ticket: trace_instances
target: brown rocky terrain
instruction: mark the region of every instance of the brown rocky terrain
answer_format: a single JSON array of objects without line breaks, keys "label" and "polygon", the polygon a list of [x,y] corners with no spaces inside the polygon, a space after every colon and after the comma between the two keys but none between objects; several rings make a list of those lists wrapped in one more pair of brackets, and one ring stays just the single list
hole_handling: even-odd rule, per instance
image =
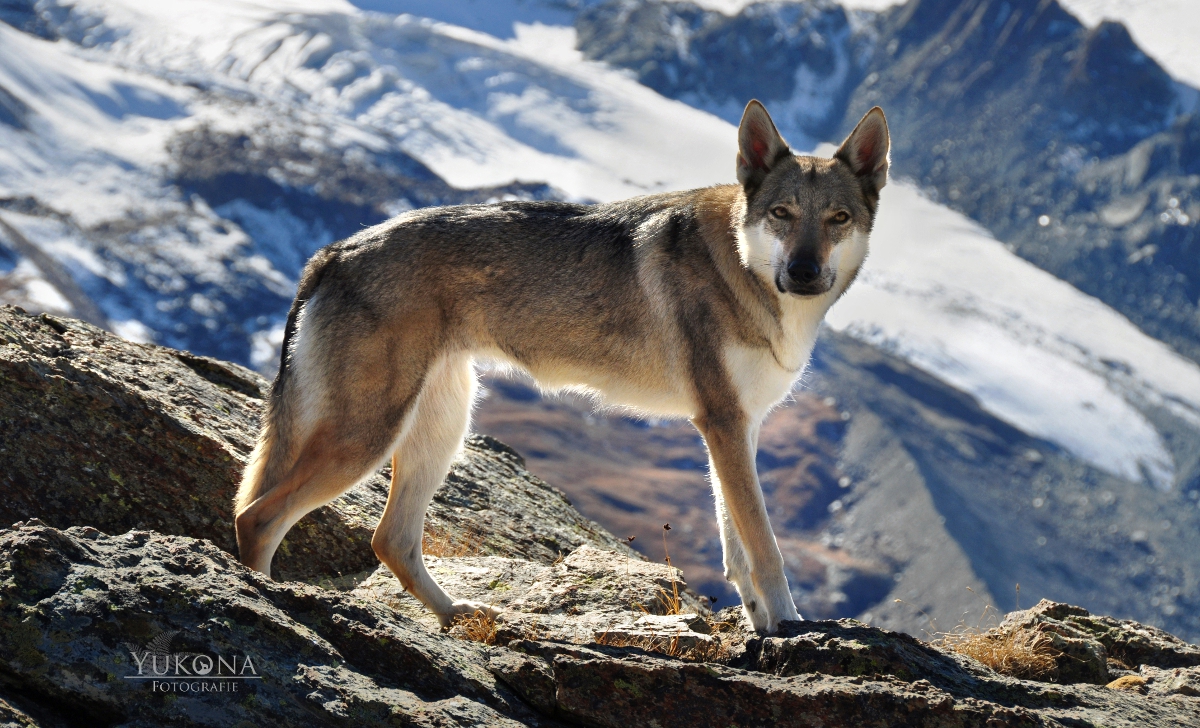
[{"label": "brown rocky terrain", "polygon": [[458,624],[445,634],[361,548],[384,494],[378,478],[316,514],[281,556],[297,580],[272,581],[240,565],[232,554],[226,508],[251,438],[263,380],[237,367],[158,347],[132,344],[86,324],[0,308],[0,502],[12,526],[0,531],[0,726],[272,725],[593,726],[732,724],[744,726],[1188,726],[1200,722],[1200,649],[1151,626],[1092,615],[1082,608],[1048,602],[1008,616],[985,640],[1031,634],[1050,663],[1037,680],[1012,678],[956,651],[848,619],[788,623],[778,636],[762,637],[746,631],[734,607],[715,614],[682,584],[679,570],[642,559],[617,538],[577,513],[559,492],[526,471],[519,456],[491,438],[471,438],[432,510],[430,569],[451,592],[505,607],[501,621]]}]

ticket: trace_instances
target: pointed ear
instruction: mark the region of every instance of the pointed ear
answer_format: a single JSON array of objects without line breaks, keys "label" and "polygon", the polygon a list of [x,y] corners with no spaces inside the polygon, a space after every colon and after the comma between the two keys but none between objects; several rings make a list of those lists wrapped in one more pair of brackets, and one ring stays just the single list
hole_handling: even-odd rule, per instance
[{"label": "pointed ear", "polygon": [[744,187],[755,187],[760,184],[770,169],[783,154],[790,153],[789,147],[779,134],[764,106],[756,100],[751,100],[746,107],[739,129],[739,153],[737,159],[737,178]]},{"label": "pointed ear", "polygon": [[860,121],[835,154],[833,158],[843,160],[861,181],[872,185],[877,193],[886,184],[889,165],[890,138],[885,115],[879,107],[873,107]]}]

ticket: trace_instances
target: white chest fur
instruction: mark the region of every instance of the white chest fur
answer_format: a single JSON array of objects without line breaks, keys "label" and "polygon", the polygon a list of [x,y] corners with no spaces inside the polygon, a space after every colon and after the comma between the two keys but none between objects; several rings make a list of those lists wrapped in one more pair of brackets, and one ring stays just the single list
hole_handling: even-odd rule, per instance
[{"label": "white chest fur", "polygon": [[740,344],[728,344],[723,352],[726,366],[731,379],[738,392],[743,409],[755,423],[759,421],[788,394],[808,363],[817,336],[819,324],[828,307],[818,299],[795,299],[786,303],[783,319],[783,331],[770,347],[751,347]]},{"label": "white chest fur", "polygon": [[[728,344],[723,352],[726,366],[737,390],[744,410],[757,423],[791,391],[807,365],[817,338],[820,324],[828,310],[844,291],[865,259],[867,251],[867,235],[858,233],[835,247],[827,264],[835,271],[835,283],[825,295],[804,298],[789,294],[780,294],[781,317],[779,330],[771,338],[772,347],[750,347],[739,344]],[[773,283],[774,262],[782,256],[782,243],[765,232],[764,226],[743,230],[740,246],[744,266]]]}]

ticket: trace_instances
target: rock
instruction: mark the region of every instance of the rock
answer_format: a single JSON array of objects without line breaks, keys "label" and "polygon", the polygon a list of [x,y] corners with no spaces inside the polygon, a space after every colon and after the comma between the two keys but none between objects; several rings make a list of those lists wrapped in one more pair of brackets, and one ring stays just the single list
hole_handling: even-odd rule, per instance
[{"label": "rock", "polygon": [[23,711],[1,698],[0,699],[0,728],[37,728],[38,722]]},{"label": "rock", "polygon": [[[528,564],[521,573],[515,560],[486,557],[437,560],[439,566],[472,576],[453,584],[461,591],[474,584],[546,612],[519,617],[543,619],[548,635],[509,634],[494,647],[453,639],[392,608],[377,575],[351,593],[265,579],[208,541],[136,531],[120,536],[27,523],[0,533],[0,702],[0,716],[17,725],[89,724],[142,726],[185,723],[192,725],[495,725],[761,725],[950,726],[1027,725],[1188,726],[1200,721],[1200,704],[1172,668],[1143,678],[1152,688],[1145,694],[1088,685],[1054,685],[1006,678],[960,656],[943,653],[910,637],[852,622],[794,623],[783,637],[759,638],[733,623],[714,636],[695,630],[697,616],[636,614],[628,595],[655,592],[666,567],[610,555],[585,547],[555,565]],[[594,623],[607,613],[634,630],[667,631],[688,628],[687,635],[730,642],[733,648],[716,661],[680,660],[662,653],[664,642],[641,647],[606,645],[583,629],[568,635],[569,622]],[[197,675],[208,659],[216,663],[214,676],[256,678],[220,681]],[[498,589],[497,573],[509,573],[515,587]],[[733,609],[703,621],[712,632]],[[180,665],[191,674],[174,680]]]},{"label": "rock", "polygon": [[[79,321],[27,314],[13,307],[0,307],[0,458],[0,525],[36,517],[53,526],[87,525],[113,535],[137,528],[208,539],[230,553],[237,553],[230,505],[254,438],[267,382],[260,376],[237,365],[166,348],[133,343]],[[585,543],[630,554],[628,548],[576,511],[559,491],[528,473],[519,455],[489,437],[471,437],[429,511],[429,526],[471,542],[478,551],[547,562]],[[386,469],[327,506],[315,511],[292,528],[275,559],[274,572],[279,578],[319,580],[365,572],[379,566],[369,540],[387,497]]]},{"label": "rock", "polygon": [[[454,462],[443,486],[436,494],[427,515],[427,527],[465,537],[476,552],[549,564],[578,548],[590,545],[606,552],[644,559],[623,542],[576,510],[562,492],[526,470],[524,460],[516,451],[486,435],[470,435],[466,441],[463,455]],[[376,489],[381,495],[387,492],[384,486]],[[381,471],[390,477],[390,469]]]},{"label": "rock", "polygon": [[544,670],[553,673],[556,714],[571,722],[600,726],[656,725],[665,726],[726,725],[785,726],[893,726],[897,725],[982,726],[995,719],[1012,726],[1045,725],[1037,714],[1025,708],[1012,708],[970,700],[958,701],[943,691],[894,679],[865,680],[855,677],[808,674],[801,677],[780,677],[704,663],[685,663],[649,654],[635,654],[615,648],[566,646],[559,644],[521,641],[509,645],[541,663],[518,674],[498,669],[497,674],[523,696],[533,689],[549,693]]},{"label": "rock", "polygon": [[[496,647],[489,655],[488,669],[544,715],[588,725],[685,725],[699,721],[745,725],[811,725],[812,715],[836,725],[988,725],[988,719],[1015,725],[1101,724],[1112,725],[1183,725],[1200,718],[1200,702],[1176,705],[1167,711],[1143,701],[1141,693],[1113,692],[1089,685],[1054,685],[1005,677],[968,658],[943,651],[907,635],[873,628],[852,620],[789,623],[779,636],[761,637],[748,631],[736,607],[711,616],[647,614],[633,606],[671,586],[666,566],[621,558],[585,546],[552,566],[492,557],[430,559],[431,569],[453,594],[502,606],[506,611],[496,629]],[[355,589],[355,595],[381,600],[436,625],[383,569]]]},{"label": "rock", "polygon": [[557,705],[556,694],[557,690],[553,670],[545,660],[528,656],[520,652],[506,649],[493,651],[487,668],[501,680],[515,689],[532,707],[546,715],[555,715]]},{"label": "rock", "polygon": [[[17,694],[48,716],[93,724],[300,725],[534,725],[545,723],[487,670],[487,653],[481,646],[434,633],[381,604],[310,585],[272,581],[244,567],[208,541],[136,531],[120,536],[85,537],[80,530],[27,525],[0,533],[0,694]],[[198,674],[208,662],[222,660],[204,678]]]},{"label": "rock", "polygon": [[[524,653],[525,659],[509,654],[488,664],[495,675],[546,714],[545,702],[554,695],[552,715],[568,722],[604,726],[645,725],[893,726],[904,725],[971,726],[1021,725],[1190,726],[1200,719],[1200,701],[1175,695],[1169,700],[1153,700],[1154,695],[1089,685],[1057,686],[1005,678],[963,658],[922,656],[902,669],[910,675],[923,670],[934,679],[906,679],[885,673],[852,676],[809,671],[784,676],[711,663],[686,662],[638,649],[525,640],[516,640],[508,644],[509,651]],[[891,642],[912,638],[878,630],[872,641],[882,650],[897,650]]]},{"label": "rock", "polygon": [[[611,634],[614,639],[686,634],[685,641],[704,636],[710,629],[701,614],[708,614],[695,595],[686,588],[680,570],[584,545],[557,563],[547,564],[499,557],[427,558],[428,569],[443,587],[455,597],[489,603],[507,610],[498,626],[497,641],[502,644],[530,636],[569,642],[591,642],[600,634]],[[401,587],[396,577],[382,566],[354,590],[356,595],[383,602],[435,629],[438,621]],[[671,609],[667,603],[678,588],[680,609]],[[690,620],[678,614],[665,616],[668,611],[690,612]]]},{"label": "rock", "polygon": [[844,676],[892,675],[907,681],[926,679],[936,684],[947,681],[956,683],[971,679],[957,659],[910,636],[869,627],[853,620],[789,622],[776,637],[749,637],[731,660],[731,665],[784,677],[813,673]]},{"label": "rock", "polygon": [[1177,668],[1165,670],[1149,666],[1143,666],[1141,670],[1143,682],[1148,684],[1149,691],[1155,694],[1172,695],[1182,695],[1192,697],[1200,697],[1200,668]]},{"label": "rock", "polygon": [[[473,633],[461,623],[445,634],[384,568],[346,592],[331,588],[330,575],[375,563],[364,545],[383,500],[383,474],[310,518],[281,557],[290,573],[320,580],[322,585],[269,580],[235,561],[225,507],[248,449],[264,382],[245,369],[167,349],[128,343],[81,323],[26,315],[12,308],[0,310],[0,473],[0,513],[21,521],[0,532],[0,726],[294,725],[619,726],[763,725],[950,726],[1026,725],[1193,726],[1200,723],[1200,648],[1142,624],[1096,617],[1076,607],[1048,602],[1006,618],[1003,629],[1037,629],[1079,646],[1092,681],[1110,659],[1124,682],[1110,690],[1101,683],[1054,684],[1015,679],[911,637],[847,620],[786,623],[781,634],[765,638],[749,631],[736,606],[713,615],[670,566],[647,562],[572,509],[559,492],[526,473],[519,455],[488,437],[472,437],[432,508],[428,565],[453,594],[502,606],[502,619],[477,632],[489,645],[455,638]],[[109,535],[133,521],[178,530],[174,535],[139,529]]]},{"label": "rock", "polygon": [[1058,680],[1062,682],[1087,682],[1097,684],[1109,683],[1109,656],[1120,664],[1133,669],[1143,666],[1162,668],[1200,666],[1200,649],[1160,629],[1132,621],[1092,615],[1081,607],[1043,600],[1029,610],[1010,613],[997,629],[1002,633],[1020,629],[1042,632],[1052,638],[1052,645],[1063,653],[1058,659]]},{"label": "rock", "polygon": [[1200,667],[1180,667],[1163,669],[1149,665],[1140,665],[1136,671],[1118,670],[1122,674],[1105,686],[1112,689],[1138,690],[1141,694],[1168,695],[1176,695],[1192,697],[1200,697]]}]

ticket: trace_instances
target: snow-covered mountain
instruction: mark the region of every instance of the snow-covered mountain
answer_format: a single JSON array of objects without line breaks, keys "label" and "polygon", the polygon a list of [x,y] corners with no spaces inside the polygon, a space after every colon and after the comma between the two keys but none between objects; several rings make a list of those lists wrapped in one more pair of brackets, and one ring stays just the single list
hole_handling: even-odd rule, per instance
[{"label": "snow-covered mountain", "polygon": [[[1200,238],[1195,234],[1200,208],[1200,119],[1197,89],[1173,78],[1135,43],[1124,26],[1110,21],[1088,28],[1055,1],[924,0],[889,6],[882,12],[849,11],[834,2],[750,4],[731,15],[684,2],[624,2],[614,0],[584,9],[575,23],[584,55],[624,67],[664,95],[685,100],[736,123],[742,98],[755,95],[777,110],[781,128],[797,144],[838,139],[874,104],[886,108],[893,131],[893,174],[913,179],[949,206],[975,219],[1025,258],[1114,307],[1147,332],[1200,362]],[[1176,15],[1197,18],[1197,6],[1178,3]]]},{"label": "snow-covered mountain", "polygon": [[1200,429],[1200,367],[1143,333],[1117,312],[1011,253],[978,225],[924,197],[911,186],[903,184],[885,189],[870,259],[861,280],[829,314],[830,325],[893,352],[973,396],[988,411],[1028,433],[1056,443],[1083,460],[1118,476],[1171,490],[1180,475],[1194,477],[1185,467],[1182,474],[1148,410],[1164,409],[1187,427]]},{"label": "snow-covered mountain", "polygon": [[[694,150],[730,144],[721,121],[661,97],[621,74],[579,61],[567,43],[558,63],[535,58],[543,44],[534,33],[510,42],[413,17],[362,13],[337,1],[273,7],[252,3],[94,3],[34,4],[20,25],[34,34],[0,24],[0,82],[13,122],[0,125],[0,181],[10,222],[64,262],[121,332],[244,361],[260,350],[277,325],[301,263],[321,245],[413,205],[487,199],[501,194],[545,195],[537,185],[465,195],[448,187],[505,186],[519,179],[551,182],[572,198],[610,198],[722,179],[721,154],[697,155]],[[21,269],[15,281],[45,305],[66,306]],[[686,126],[688,138],[662,130]]]},{"label": "snow-covered mountain", "polygon": [[[1059,4],[1089,27],[1096,27],[1106,20],[1119,22],[1125,25],[1140,48],[1167,70],[1175,79],[1195,87],[1200,87],[1200,55],[1194,51],[1195,39],[1200,36],[1200,5],[1190,0],[1059,0]],[[841,4],[848,8],[880,11],[902,4],[902,0],[847,0]],[[696,4],[734,14],[750,3],[750,0],[701,0]]]},{"label": "snow-covered mountain", "polygon": [[[767,99],[798,148],[831,140],[866,82],[883,36],[875,16],[822,1],[727,9],[731,25],[682,4],[624,3],[651,30],[665,17],[679,24],[641,57],[625,33],[601,32],[599,18],[611,23],[613,4],[536,1],[441,3],[363,0],[357,6],[338,0],[177,0],[166,4],[127,0],[5,0],[0,14],[0,216],[17,234],[0,233],[0,299],[101,320],[119,333],[270,368],[276,356],[283,318],[303,260],[322,245],[413,206],[518,197],[599,200],[733,181],[738,90],[747,82],[704,59],[742,57],[746,38],[764,38],[783,47],[779,104]],[[1169,491],[1187,513],[1197,508],[1185,494],[1200,491],[1200,366],[1132,324],[1126,316],[1015,254],[1011,244],[923,191],[918,181],[897,180],[885,190],[871,255],[861,280],[829,316],[832,327],[889,351],[973,396],[986,412],[1061,450],[1065,458],[1158,494]],[[1177,203],[1172,225],[1186,232],[1188,208]],[[659,79],[669,98],[638,80]],[[1187,97],[1186,87],[1172,85],[1172,103]],[[658,62],[670,50],[675,67]]]}]

